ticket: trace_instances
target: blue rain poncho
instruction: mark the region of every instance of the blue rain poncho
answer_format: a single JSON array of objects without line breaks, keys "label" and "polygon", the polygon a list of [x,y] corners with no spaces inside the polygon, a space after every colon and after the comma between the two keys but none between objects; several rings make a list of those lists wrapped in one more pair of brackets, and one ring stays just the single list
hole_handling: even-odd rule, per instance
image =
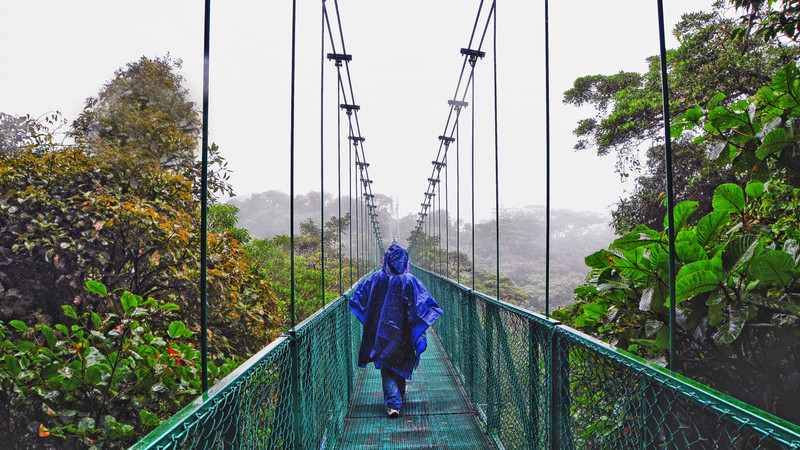
[{"label": "blue rain poncho", "polygon": [[376,368],[386,366],[405,378],[411,380],[413,371],[418,365],[420,356],[427,346],[425,331],[443,312],[422,283],[409,272],[408,255],[407,251],[398,245],[391,245],[385,253],[382,270],[375,273],[362,282],[358,287],[349,302],[350,308],[364,326],[358,361],[359,366],[364,367],[370,362],[374,362]]}]

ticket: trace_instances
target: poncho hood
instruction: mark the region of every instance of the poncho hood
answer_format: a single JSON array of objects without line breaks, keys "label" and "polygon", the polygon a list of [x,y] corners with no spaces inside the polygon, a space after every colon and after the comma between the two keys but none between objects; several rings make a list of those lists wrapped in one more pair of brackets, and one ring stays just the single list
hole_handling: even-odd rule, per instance
[{"label": "poncho hood", "polygon": [[398,245],[392,244],[385,253],[383,261],[383,271],[388,274],[393,275],[399,275],[408,272],[409,268],[409,256],[407,251]]}]

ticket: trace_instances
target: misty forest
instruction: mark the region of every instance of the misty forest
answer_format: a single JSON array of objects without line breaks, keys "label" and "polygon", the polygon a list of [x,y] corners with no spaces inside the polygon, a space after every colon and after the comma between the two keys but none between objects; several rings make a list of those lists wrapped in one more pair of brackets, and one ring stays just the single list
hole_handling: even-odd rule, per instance
[{"label": "misty forest", "polygon": [[[114,72],[71,124],[56,113],[40,117],[0,114],[0,437],[14,448],[121,448],[131,444],[200,395],[199,309],[200,233],[200,112],[180,76],[181,60],[168,56],[143,56]],[[675,190],[677,342],[677,372],[794,423],[800,424],[800,179],[800,6],[792,1],[729,0],[709,12],[686,14],[672,30],[680,45],[668,52]],[[556,209],[550,212],[550,314],[561,322],[663,367],[668,350],[667,320],[669,304],[664,152],[659,57],[648,58],[649,71],[591,74],[578,78],[562,98],[564,104],[592,108],[594,114],[575,124],[576,149],[615,159],[617,173],[634,186],[609,215]],[[223,142],[209,145],[209,222],[208,226],[209,370],[213,381],[222,378],[289,328],[290,240],[288,233],[289,195],[276,190],[233,196]],[[391,196],[375,193],[384,241],[396,235],[404,247],[414,240],[413,264],[449,277],[500,300],[541,314],[545,309],[545,207],[533,206],[499,211],[499,274],[496,273],[496,219],[481,221],[473,225],[449,211],[430,210],[438,226],[415,230],[417,215],[397,216]],[[350,213],[351,198],[311,192],[295,196],[295,277],[298,321],[305,319],[374,268],[374,258],[347,244],[357,220]]]}]

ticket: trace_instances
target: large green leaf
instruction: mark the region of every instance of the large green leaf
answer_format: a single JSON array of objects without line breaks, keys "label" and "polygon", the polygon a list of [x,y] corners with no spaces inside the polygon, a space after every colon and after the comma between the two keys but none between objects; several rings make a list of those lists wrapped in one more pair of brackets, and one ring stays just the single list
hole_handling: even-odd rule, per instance
[{"label": "large green leaf", "polygon": [[713,337],[716,342],[723,345],[727,345],[733,342],[740,334],[747,320],[748,311],[741,303],[737,302],[730,305],[728,313],[728,320],[720,324],[720,327]]},{"label": "large green leaf", "polygon": [[651,236],[634,230],[615,240],[608,248],[626,251],[632,250],[638,247],[650,245],[654,242]]},{"label": "large green leaf", "polygon": [[677,256],[682,262],[689,262],[701,260],[708,258],[706,253],[702,246],[697,243],[696,231],[683,230],[677,235],[675,247]]},{"label": "large green leaf", "polygon": [[127,291],[125,291],[121,297],[121,301],[124,311],[126,315],[130,315],[138,306],[138,300],[141,298]]},{"label": "large green leaf", "polygon": [[173,321],[169,326],[168,333],[171,338],[175,338],[183,336],[186,328],[183,322],[179,321]]},{"label": "large green leaf", "polygon": [[[698,202],[694,201],[684,201],[674,206],[673,211],[675,226],[675,233],[679,232],[685,225],[688,218],[698,207]],[[668,223],[669,215],[665,215],[663,222],[663,226],[665,230],[668,228]]]},{"label": "large green leaf", "polygon": [[751,181],[746,184],[745,191],[748,197],[752,199],[757,199],[761,197],[765,191],[765,187],[764,183],[757,181]]},{"label": "large green leaf", "polygon": [[107,294],[107,289],[105,285],[97,281],[93,280],[86,280],[86,290],[93,293],[97,294],[103,297],[107,297],[108,293]]},{"label": "large green leaf", "polygon": [[767,249],[764,253],[753,259],[748,272],[752,277],[759,281],[771,284],[779,285],[784,288],[788,287],[792,282],[798,276],[798,272],[795,268],[795,263],[792,257],[784,251]]},{"label": "large green leaf", "polygon": [[771,154],[779,152],[789,146],[794,144],[794,138],[786,132],[786,130],[782,128],[778,128],[773,130],[765,136],[761,145],[755,152],[756,157],[763,160],[764,159]]},{"label": "large green leaf", "polygon": [[625,252],[622,258],[616,259],[612,265],[623,277],[639,282],[643,282],[652,274],[649,269],[650,264],[645,255],[646,248],[639,247],[633,250]]},{"label": "large green leaf", "polygon": [[8,354],[4,356],[4,360],[6,364],[6,368],[9,374],[13,377],[17,377],[21,371],[21,367],[19,361],[16,357]]},{"label": "large green leaf", "polygon": [[19,320],[12,320],[9,322],[9,326],[10,325],[19,331],[23,333],[27,333],[29,330],[28,326],[23,322]]},{"label": "large green leaf", "polygon": [[723,282],[722,261],[718,256],[710,260],[705,260],[693,262],[685,265],[681,267],[676,277],[676,301],[679,303],[698,294],[716,289]]},{"label": "large green leaf", "polygon": [[759,241],[758,236],[750,235],[745,235],[733,239],[726,244],[722,252],[722,257],[723,269],[727,275],[738,269],[752,258],[754,251],[758,245]]},{"label": "large green leaf", "polygon": [[603,269],[610,266],[611,264],[608,258],[611,254],[605,250],[599,250],[585,258],[585,263],[588,267],[596,269]]},{"label": "large green leaf", "polygon": [[795,107],[800,106],[796,99],[800,99],[800,86],[797,82],[800,73],[795,63],[791,62],[777,71],[772,80],[771,87],[778,94],[792,94],[790,95],[783,95],[782,99],[785,107]]},{"label": "large green leaf", "polygon": [[713,211],[699,220],[696,230],[697,243],[704,247],[715,241],[718,237],[721,229],[730,219],[730,213],[723,211]]},{"label": "large green leaf", "polygon": [[732,213],[740,213],[744,210],[745,202],[744,192],[740,186],[732,183],[726,183],[717,187],[713,196],[712,205],[715,211],[720,211]]},{"label": "large green leaf", "polygon": [[655,283],[644,290],[639,305],[639,309],[643,311],[662,312],[666,312],[666,300],[669,296],[669,288],[665,284],[658,280]]}]

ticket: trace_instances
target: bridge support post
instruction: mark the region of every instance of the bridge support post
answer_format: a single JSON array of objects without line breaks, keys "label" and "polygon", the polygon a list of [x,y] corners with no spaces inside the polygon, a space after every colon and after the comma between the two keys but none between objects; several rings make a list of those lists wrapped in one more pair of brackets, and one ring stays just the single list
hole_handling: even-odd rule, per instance
[{"label": "bridge support post", "polygon": [[467,370],[465,375],[467,379],[467,388],[470,399],[474,402],[476,401],[475,384],[475,354],[476,348],[473,344],[475,343],[475,329],[477,321],[476,309],[474,292],[469,290],[466,297],[468,314],[467,321],[467,339],[465,347],[467,360]]},{"label": "bridge support post", "polygon": [[303,440],[301,410],[301,383],[299,370],[298,344],[296,331],[293,329],[288,332],[289,338],[291,369],[291,379],[292,419],[292,449],[299,449],[303,447]]},{"label": "bridge support post", "polygon": [[498,376],[498,369],[496,365],[494,354],[494,339],[495,329],[499,326],[495,322],[499,320],[497,312],[497,308],[494,304],[487,303],[486,308],[485,324],[486,336],[486,346],[484,350],[486,357],[486,396],[487,408],[486,415],[487,431],[490,436],[497,435],[499,421],[497,416],[498,404],[500,400],[500,395],[496,395],[498,392],[498,385],[501,381]]},{"label": "bridge support post", "polygon": [[540,395],[539,390],[541,385],[540,374],[540,339],[538,339],[536,331],[537,327],[533,320],[528,320],[528,339],[529,350],[528,359],[529,364],[527,372],[530,378],[529,387],[529,402],[530,416],[529,423],[525,425],[529,433],[528,440],[534,448],[546,448],[545,442],[540,442],[539,427],[540,421],[539,417],[540,401]]}]

